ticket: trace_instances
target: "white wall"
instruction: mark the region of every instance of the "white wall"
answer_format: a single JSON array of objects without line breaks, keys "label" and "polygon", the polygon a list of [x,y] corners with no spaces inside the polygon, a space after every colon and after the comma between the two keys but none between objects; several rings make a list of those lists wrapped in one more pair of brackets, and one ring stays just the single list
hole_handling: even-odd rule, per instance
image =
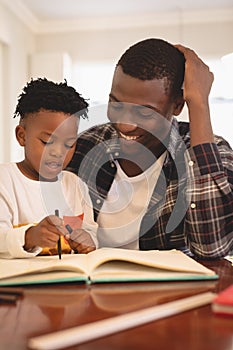
[{"label": "white wall", "polygon": [[[14,136],[14,127],[17,121],[12,118],[18,95],[31,76],[30,67],[30,55],[66,54],[71,58],[73,73],[72,81],[79,91],[78,71],[82,64],[99,67],[104,63],[107,65],[109,76],[105,75],[104,80],[108,85],[111,80],[114,65],[128,46],[142,39],[150,37],[159,37],[174,43],[181,43],[193,48],[203,58],[210,60],[218,60],[223,55],[233,51],[233,15],[222,21],[218,15],[213,23],[213,15],[206,16],[207,23],[203,23],[203,17],[199,23],[175,23],[171,22],[163,23],[157,21],[155,16],[154,24],[142,25],[140,27],[96,29],[90,30],[82,29],[63,32],[59,31],[52,33],[35,33],[15,15],[0,2],[0,42],[4,52],[1,56],[4,62],[2,71],[4,75],[3,79],[4,83],[4,97],[2,97],[4,114],[0,117],[1,127],[4,119],[4,140],[0,140],[0,147],[2,151],[0,155],[0,161],[16,160],[20,159],[22,152],[17,145]],[[85,98],[91,97],[92,102],[99,98],[93,95],[99,89],[101,76],[92,82],[92,89],[85,92]],[[226,127],[228,132],[232,130],[229,136],[233,144],[233,132],[232,123],[229,129],[229,121]],[[109,87],[106,87],[106,102],[108,93]],[[231,113],[232,104],[229,108]]]},{"label": "white wall", "polygon": [[71,79],[72,69],[71,65],[71,61],[69,55],[65,53],[61,52],[55,53],[57,52],[51,52],[49,53],[45,52],[37,53],[37,52],[30,55],[29,73],[31,78],[38,78],[38,77],[42,78],[46,77],[47,79],[52,80],[56,82],[61,82],[66,78],[69,82]]},{"label": "white wall", "polygon": [[220,21],[216,22],[200,23],[183,24],[181,29],[179,24],[173,24],[157,25],[145,27],[133,28],[126,28],[102,30],[96,30],[90,31],[84,30],[61,33],[50,33],[37,35],[36,40],[36,50],[39,52],[48,52],[60,50],[69,53],[73,61],[112,61],[116,61],[128,46],[142,39],[150,37],[159,37],[174,43],[180,42],[191,47],[201,55],[213,57],[220,56],[233,50],[232,38],[233,32],[233,15],[231,20],[222,22]]},{"label": "white wall", "polygon": [[0,158],[2,160],[4,160],[4,150],[1,146],[2,146],[5,144],[4,135],[4,130],[3,128],[4,122],[3,99],[3,90],[4,92],[3,84],[4,80],[3,75],[3,45],[0,41],[0,126],[1,124],[0,133],[0,140],[2,140],[2,144],[0,144]]},{"label": "white wall", "polygon": [[15,140],[14,131],[17,121],[13,117],[14,112],[18,96],[29,77],[29,56],[35,49],[35,37],[25,24],[20,21],[0,2],[0,32],[1,54],[2,90],[3,94],[1,100],[2,103],[0,111],[1,115],[0,119],[4,137],[0,141],[0,146],[1,150],[0,157],[0,162],[18,159],[21,154],[21,151]]}]

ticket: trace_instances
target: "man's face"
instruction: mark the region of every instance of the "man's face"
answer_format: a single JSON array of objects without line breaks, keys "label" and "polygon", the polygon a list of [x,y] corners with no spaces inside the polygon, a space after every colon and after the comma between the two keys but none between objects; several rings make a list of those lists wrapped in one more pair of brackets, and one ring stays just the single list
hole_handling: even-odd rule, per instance
[{"label": "man's face", "polygon": [[38,180],[39,176],[47,180],[54,181],[61,170],[67,166],[73,155],[77,138],[78,118],[75,116],[68,115],[61,112],[44,111],[40,111],[26,117],[22,125],[18,127],[18,134],[21,138],[20,143],[25,149],[25,158],[22,163],[23,167],[23,171],[25,175],[33,179]]},{"label": "man's face", "polygon": [[146,150],[150,150],[153,154],[157,155],[161,146],[161,142],[165,139],[169,132],[172,118],[177,105],[165,91],[166,83],[166,78],[158,80],[140,80],[123,73],[122,69],[119,65],[115,71],[113,79],[111,91],[109,96],[108,113],[108,117],[117,131],[120,138],[122,152],[126,154],[137,154],[138,156]]}]

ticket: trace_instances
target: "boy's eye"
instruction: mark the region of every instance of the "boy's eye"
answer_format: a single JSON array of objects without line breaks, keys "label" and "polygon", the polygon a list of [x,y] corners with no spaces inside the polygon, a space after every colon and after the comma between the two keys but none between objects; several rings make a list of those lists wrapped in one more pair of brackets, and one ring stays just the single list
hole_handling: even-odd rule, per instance
[{"label": "boy's eye", "polygon": [[[64,143],[64,147],[68,149],[71,149],[75,146],[76,142],[77,141],[73,142],[69,144],[68,143]],[[46,141],[41,139],[40,141],[43,143],[41,144],[48,145],[46,146],[51,145],[55,142],[51,140],[50,142],[50,140]]]},{"label": "boy's eye", "polygon": [[49,145],[53,143],[52,141],[46,141],[41,139],[41,142],[45,145]]},{"label": "boy's eye", "polygon": [[75,145],[75,143],[74,143],[71,145],[65,144],[65,147],[68,149],[72,149]]}]

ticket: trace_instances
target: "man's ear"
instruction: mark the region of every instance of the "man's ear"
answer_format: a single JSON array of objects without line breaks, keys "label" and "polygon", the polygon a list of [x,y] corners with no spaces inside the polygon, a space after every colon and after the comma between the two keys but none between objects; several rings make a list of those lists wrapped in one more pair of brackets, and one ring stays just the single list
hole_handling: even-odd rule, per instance
[{"label": "man's ear", "polygon": [[182,112],[185,102],[183,98],[183,95],[180,95],[182,96],[177,97],[174,103],[174,108],[173,115],[177,116]]},{"label": "man's ear", "polygon": [[25,146],[25,128],[21,125],[17,125],[15,129],[15,133],[16,137],[17,140],[20,145],[21,146]]}]

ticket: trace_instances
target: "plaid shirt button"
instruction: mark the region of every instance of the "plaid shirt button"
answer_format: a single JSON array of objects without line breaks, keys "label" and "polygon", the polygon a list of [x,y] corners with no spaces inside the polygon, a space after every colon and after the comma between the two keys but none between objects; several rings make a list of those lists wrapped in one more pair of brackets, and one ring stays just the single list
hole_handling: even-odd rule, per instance
[{"label": "plaid shirt button", "polygon": [[196,204],[195,203],[191,203],[191,208],[194,209],[196,208]]},{"label": "plaid shirt button", "polygon": [[190,162],[188,163],[191,168],[194,164],[195,163],[191,160],[192,161],[188,161]]}]

